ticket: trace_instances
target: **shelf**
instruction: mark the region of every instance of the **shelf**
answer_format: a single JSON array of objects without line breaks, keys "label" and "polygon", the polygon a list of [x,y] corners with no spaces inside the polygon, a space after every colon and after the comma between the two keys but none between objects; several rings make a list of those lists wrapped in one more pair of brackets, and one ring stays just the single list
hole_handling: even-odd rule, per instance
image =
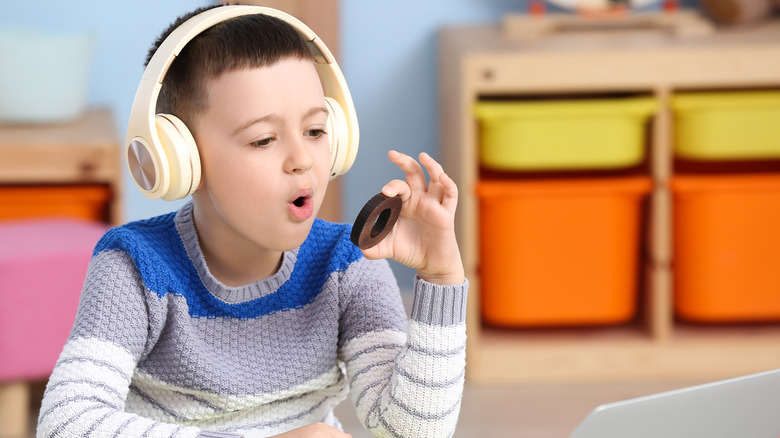
[{"label": "shelf", "polygon": [[114,225],[122,223],[122,186],[120,148],[112,112],[107,109],[90,109],[79,119],[66,123],[44,124],[10,124],[0,125],[0,184],[5,186],[52,184],[77,185],[104,185],[110,187],[111,195],[108,206],[109,214],[107,221]]},{"label": "shelf", "polygon": [[668,340],[656,340],[638,328],[588,329],[554,333],[511,333],[482,329],[477,354],[470,350],[467,357],[470,365],[467,374],[470,381],[485,383],[597,382],[637,380],[655,381],[694,379],[714,380],[777,368],[780,363],[780,350],[770,347],[780,344],[780,326],[769,326],[760,328],[740,327],[697,327],[675,326],[674,335]]},{"label": "shelf", "polygon": [[[623,30],[554,33],[532,41],[513,41],[503,38],[500,26],[454,27],[442,29],[439,40],[440,58],[440,152],[444,167],[461,189],[455,226],[467,276],[471,283],[467,321],[467,378],[473,382],[499,383],[514,382],[572,382],[665,379],[718,379],[780,367],[780,324],[761,326],[694,326],[677,322],[672,310],[672,199],[668,183],[674,172],[672,152],[673,121],[669,102],[676,92],[699,90],[777,89],[780,85],[780,20],[750,28],[722,30],[703,37],[677,38],[664,32]],[[472,109],[479,100],[520,96],[524,99],[550,99],[602,95],[648,95],[658,100],[659,109],[650,120],[646,163],[634,171],[653,177],[656,187],[649,197],[643,259],[646,284],[642,287],[640,310],[636,323],[614,327],[561,330],[499,330],[484,326],[480,317],[479,239],[478,202],[474,188],[486,171],[479,166],[478,126]]]}]

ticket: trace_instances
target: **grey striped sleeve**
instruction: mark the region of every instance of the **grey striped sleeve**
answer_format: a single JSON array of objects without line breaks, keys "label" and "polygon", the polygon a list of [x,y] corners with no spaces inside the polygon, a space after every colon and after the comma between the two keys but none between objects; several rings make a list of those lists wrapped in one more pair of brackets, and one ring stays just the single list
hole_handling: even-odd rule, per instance
[{"label": "grey striped sleeve", "polygon": [[452,286],[437,285],[415,278],[415,290],[416,294],[411,313],[411,319],[420,322],[432,325],[445,326],[451,326],[465,323],[468,281],[464,280],[463,284]]},{"label": "grey striped sleeve", "polygon": [[[343,353],[350,382],[351,395],[358,417],[374,435],[401,438],[421,436],[441,438],[450,436],[455,429],[460,408],[465,372],[465,322],[468,281],[452,286],[441,286],[416,278],[415,297],[407,333],[389,327],[383,330],[366,331],[346,344]],[[363,312],[362,316],[377,317],[376,313]]]}]

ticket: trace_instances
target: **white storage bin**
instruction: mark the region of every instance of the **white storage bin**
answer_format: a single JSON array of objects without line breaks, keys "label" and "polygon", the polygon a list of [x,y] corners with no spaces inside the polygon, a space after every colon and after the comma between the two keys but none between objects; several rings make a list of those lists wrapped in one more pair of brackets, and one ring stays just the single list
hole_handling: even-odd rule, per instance
[{"label": "white storage bin", "polygon": [[56,35],[28,29],[0,29],[0,123],[41,123],[66,121],[80,116],[85,109],[88,97],[89,79],[95,43],[94,38],[88,34]]}]

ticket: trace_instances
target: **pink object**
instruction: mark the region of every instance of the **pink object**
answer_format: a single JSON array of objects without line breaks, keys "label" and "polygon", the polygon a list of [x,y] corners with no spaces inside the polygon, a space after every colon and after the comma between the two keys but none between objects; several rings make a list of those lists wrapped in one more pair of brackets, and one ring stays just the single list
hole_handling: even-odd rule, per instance
[{"label": "pink object", "polygon": [[80,220],[58,218],[0,222],[0,381],[45,379],[50,375],[66,341],[74,322],[82,287],[94,247],[107,228],[105,224]]}]

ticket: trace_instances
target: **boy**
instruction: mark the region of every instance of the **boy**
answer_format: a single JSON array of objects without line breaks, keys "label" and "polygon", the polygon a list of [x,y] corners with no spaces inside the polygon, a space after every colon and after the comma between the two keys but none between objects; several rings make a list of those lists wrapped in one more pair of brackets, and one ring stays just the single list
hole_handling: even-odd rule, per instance
[{"label": "boy", "polygon": [[[202,178],[190,202],[178,212],[112,229],[96,246],[72,332],[48,384],[39,419],[38,436],[46,438],[101,436],[176,437],[345,437],[332,410],[348,393],[364,426],[377,437],[441,437],[453,435],[460,405],[465,355],[465,301],[467,286],[454,233],[457,187],[434,160],[423,153],[419,158],[431,177],[428,185],[419,163],[405,155],[391,151],[388,157],[404,171],[406,179],[390,181],[382,190],[386,196],[402,196],[402,213],[392,232],[379,244],[362,252],[349,241],[350,226],[315,220],[327,186],[331,166],[324,93],[310,51],[296,30],[282,20],[259,14],[230,19],[205,31],[189,42],[168,71],[156,109],[178,116],[193,133],[202,165]],[[393,258],[417,270],[412,318],[407,321],[393,276],[384,258]],[[165,35],[202,9],[179,19],[157,42],[158,48]]]}]

